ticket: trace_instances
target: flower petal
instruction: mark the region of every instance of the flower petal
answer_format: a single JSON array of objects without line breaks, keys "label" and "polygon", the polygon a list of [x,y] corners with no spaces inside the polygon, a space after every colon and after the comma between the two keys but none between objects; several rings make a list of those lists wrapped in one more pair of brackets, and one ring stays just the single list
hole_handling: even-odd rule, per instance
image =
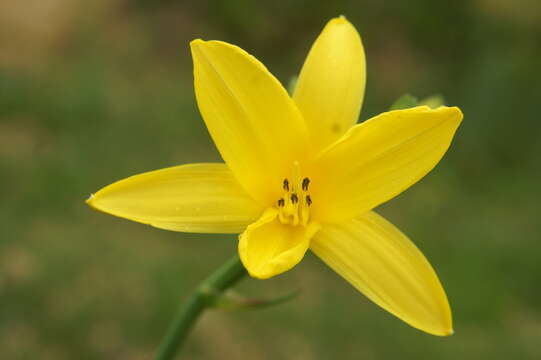
[{"label": "flower petal", "polygon": [[451,313],[446,295],[433,269],[423,255],[410,240],[393,225],[374,212],[369,212],[364,215],[339,225],[325,225],[314,237],[311,244],[311,250],[339,274],[375,303],[412,326],[434,335],[444,336],[453,334]]},{"label": "flower petal", "polygon": [[313,181],[312,198],[314,203],[310,213],[320,221],[334,222],[350,219],[369,210],[394,197],[421,179],[438,163],[447,150],[463,116],[461,110],[455,107],[440,107],[435,109],[422,106],[409,109],[392,111],[381,114],[354,127],[339,140],[327,148],[315,163],[320,176],[317,181]]},{"label": "flower petal", "polygon": [[312,237],[320,228],[319,224],[313,222],[305,226],[294,226],[282,224],[278,219],[278,211],[273,208],[269,208],[264,213],[259,220],[249,226],[240,236],[238,249],[241,260],[251,276],[257,278],[266,279],[284,272],[290,269],[300,262],[308,248]]},{"label": "flower petal", "polygon": [[361,39],[355,28],[343,17],[331,19],[313,45],[303,66],[295,90],[293,98],[301,111],[309,129],[314,145],[320,149],[336,140],[357,122],[363,99],[366,79],[365,55]]},{"label": "flower petal", "polygon": [[194,40],[191,44],[194,67],[195,89],[198,105],[210,133],[223,158],[241,184],[251,196],[270,206],[278,199],[281,192],[280,184],[290,171],[293,161],[298,160],[302,163],[308,140],[308,134],[303,118],[287,92],[273,75],[255,58],[236,46],[217,41]]},{"label": "flower petal", "polygon": [[225,164],[212,164],[192,164],[173,167],[145,173],[130,177],[107,186],[91,196],[87,201],[90,206],[106,213],[168,230],[188,232],[217,233],[240,233],[263,212],[263,208],[246,194]]}]

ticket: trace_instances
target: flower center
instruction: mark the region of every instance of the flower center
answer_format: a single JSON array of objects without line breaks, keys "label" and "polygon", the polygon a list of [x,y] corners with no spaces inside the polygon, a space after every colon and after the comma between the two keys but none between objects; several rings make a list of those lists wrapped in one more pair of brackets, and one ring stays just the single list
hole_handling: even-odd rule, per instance
[{"label": "flower center", "polygon": [[308,192],[310,183],[310,179],[307,177],[301,178],[300,173],[299,164],[296,160],[293,165],[293,173],[291,178],[285,178],[282,183],[283,195],[277,202],[277,206],[279,211],[279,219],[281,223],[296,226],[300,224],[304,226],[308,225],[309,215],[309,210],[312,200]]}]

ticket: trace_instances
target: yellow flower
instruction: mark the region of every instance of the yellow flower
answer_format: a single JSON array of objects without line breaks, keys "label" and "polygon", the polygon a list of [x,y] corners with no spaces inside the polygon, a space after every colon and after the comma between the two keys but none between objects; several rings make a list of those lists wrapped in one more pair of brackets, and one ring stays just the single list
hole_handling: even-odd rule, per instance
[{"label": "yellow flower", "polygon": [[428,173],[444,155],[462,118],[462,112],[456,107],[440,107],[433,109],[423,106],[383,113],[357,125],[366,79],[364,50],[357,30],[343,17],[331,19],[313,45],[301,71],[294,94],[291,98],[278,80],[255,58],[236,46],[224,42],[195,40],[191,44],[197,102],[204,121],[225,163],[203,163],[178,166],[137,175],[117,182],[102,189],[88,199],[88,205],[104,212],[164,229],[187,232],[240,233],[238,248],[241,260],[251,276],[263,279],[277,275],[294,267],[309,249],[375,303],[416,328],[437,335],[452,335],[451,313],[445,293],[432,267],[411,241],[392,224],[371,210],[401,193]]}]

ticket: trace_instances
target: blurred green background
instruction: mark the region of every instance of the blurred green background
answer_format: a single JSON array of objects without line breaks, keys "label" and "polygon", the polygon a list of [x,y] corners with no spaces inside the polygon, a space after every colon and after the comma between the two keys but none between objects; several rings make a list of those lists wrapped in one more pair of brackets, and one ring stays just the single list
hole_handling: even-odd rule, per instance
[{"label": "blurred green background", "polygon": [[368,65],[368,82],[362,120],[382,111],[406,91],[420,97],[441,93],[450,105],[460,105],[466,117],[445,160],[420,183],[379,210],[414,240],[436,268],[446,289],[454,312],[455,335],[444,339],[418,332],[376,307],[311,255],[292,271],[268,281],[245,280],[238,289],[246,294],[272,297],[300,287],[302,293],[294,302],[261,311],[235,313],[207,312],[188,340],[185,359],[541,359],[541,223],[539,216],[541,165],[541,119],[537,113],[541,96],[541,2],[536,0],[414,1],[403,2],[347,1],[230,1],[28,0],[0,2],[0,358],[7,359],[149,359],[179,304],[200,280],[236,251],[236,236],[213,236],[167,232],[94,212],[84,204],[84,198],[104,185],[133,174],[183,163],[219,159],[195,105],[188,42],[197,37],[236,43],[262,60],[284,84],[299,71],[308,49],[328,19],[344,13],[363,36]]}]

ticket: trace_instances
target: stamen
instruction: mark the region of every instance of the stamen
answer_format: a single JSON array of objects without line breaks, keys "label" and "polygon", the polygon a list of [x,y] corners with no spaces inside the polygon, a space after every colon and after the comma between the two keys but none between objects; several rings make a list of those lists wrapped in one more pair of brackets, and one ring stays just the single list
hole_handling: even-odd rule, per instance
[{"label": "stamen", "polygon": [[301,177],[301,171],[299,161],[293,161],[291,172],[291,176],[283,179],[282,185],[283,195],[277,200],[277,205],[279,220],[282,224],[288,224],[294,226],[300,225],[305,226],[309,223],[310,217],[310,206],[312,203],[308,190],[311,180],[307,177]]},{"label": "stamen", "polygon": [[296,195],[294,192],[291,196],[291,202],[294,204],[296,204],[298,201],[297,193]]},{"label": "stamen", "polygon": [[306,178],[303,179],[302,184],[302,189],[303,191],[307,191],[308,189],[308,187],[310,183],[310,179],[306,177]]}]

